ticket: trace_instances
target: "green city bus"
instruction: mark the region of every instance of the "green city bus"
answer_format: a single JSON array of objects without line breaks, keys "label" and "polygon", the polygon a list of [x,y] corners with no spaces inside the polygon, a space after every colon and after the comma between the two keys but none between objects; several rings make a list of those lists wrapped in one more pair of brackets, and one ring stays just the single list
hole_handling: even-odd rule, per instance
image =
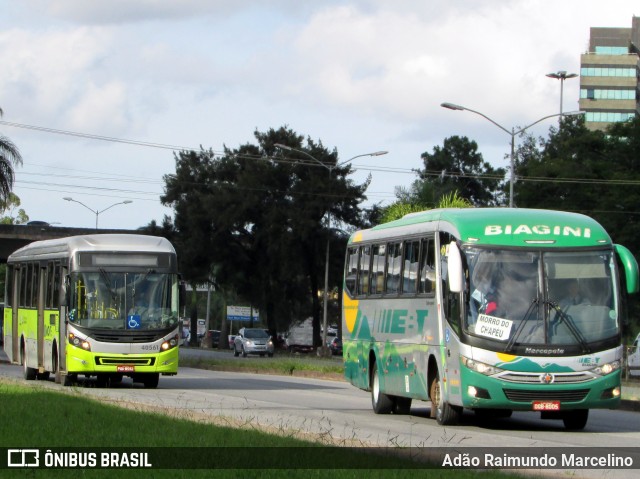
[{"label": "green city bus", "polygon": [[48,379],[52,373],[57,381],[69,386],[81,375],[95,377],[100,385],[119,382],[125,375],[149,388],[157,387],[160,375],[175,375],[178,367],[179,319],[178,315],[181,293],[175,249],[165,238],[128,234],[95,234],[34,242],[14,252],[7,261],[4,319],[4,349],[11,363],[23,366],[25,380]]},{"label": "green city bus", "polygon": [[484,417],[509,417],[513,411],[538,411],[543,419],[561,419],[567,429],[584,429],[590,408],[616,408],[620,404],[622,347],[621,333],[627,294],[638,292],[638,264],[628,249],[614,243],[600,224],[585,215],[545,210],[493,208],[433,209],[352,234],[347,248],[343,294],[343,356],[346,380],[370,393],[374,413],[409,413],[413,399],[431,401],[430,413],[442,426],[457,423],[464,408]]}]

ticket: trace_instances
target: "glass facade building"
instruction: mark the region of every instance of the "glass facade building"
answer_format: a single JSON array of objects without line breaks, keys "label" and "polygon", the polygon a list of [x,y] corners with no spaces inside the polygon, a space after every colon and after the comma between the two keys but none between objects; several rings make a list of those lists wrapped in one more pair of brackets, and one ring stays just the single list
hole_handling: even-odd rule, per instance
[{"label": "glass facade building", "polygon": [[581,56],[580,85],[580,97],[579,102],[580,110],[587,112],[585,118],[587,126],[592,129],[604,129],[613,122],[627,121],[640,113],[640,17],[633,16],[631,28],[610,28],[594,27],[590,28],[589,50]]}]

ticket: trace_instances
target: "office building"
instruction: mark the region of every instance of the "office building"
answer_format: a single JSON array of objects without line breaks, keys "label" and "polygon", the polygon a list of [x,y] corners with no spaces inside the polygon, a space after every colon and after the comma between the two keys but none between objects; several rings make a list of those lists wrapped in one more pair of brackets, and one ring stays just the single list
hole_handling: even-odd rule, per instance
[{"label": "office building", "polygon": [[579,105],[581,110],[586,112],[585,118],[587,127],[594,130],[601,130],[613,122],[625,121],[640,114],[640,17],[633,16],[631,28],[610,28],[594,27],[590,28],[589,50],[581,56],[580,93]]}]

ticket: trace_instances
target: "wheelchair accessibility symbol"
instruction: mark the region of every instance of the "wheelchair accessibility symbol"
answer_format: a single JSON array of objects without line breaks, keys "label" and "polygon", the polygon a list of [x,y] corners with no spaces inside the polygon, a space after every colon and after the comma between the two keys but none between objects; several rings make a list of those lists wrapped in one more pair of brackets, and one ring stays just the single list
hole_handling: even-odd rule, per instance
[{"label": "wheelchair accessibility symbol", "polygon": [[129,315],[127,319],[127,329],[140,329],[141,325],[141,322],[140,315]]}]

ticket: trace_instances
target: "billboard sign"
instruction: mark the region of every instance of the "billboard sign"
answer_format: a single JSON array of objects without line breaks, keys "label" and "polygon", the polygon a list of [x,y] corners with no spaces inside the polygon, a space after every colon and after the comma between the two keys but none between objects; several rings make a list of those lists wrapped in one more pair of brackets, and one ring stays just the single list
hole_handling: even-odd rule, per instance
[{"label": "billboard sign", "polygon": [[254,310],[250,307],[244,306],[227,306],[227,319],[230,321],[251,321],[251,314],[253,317],[253,321],[258,322],[259,320],[259,311]]}]

